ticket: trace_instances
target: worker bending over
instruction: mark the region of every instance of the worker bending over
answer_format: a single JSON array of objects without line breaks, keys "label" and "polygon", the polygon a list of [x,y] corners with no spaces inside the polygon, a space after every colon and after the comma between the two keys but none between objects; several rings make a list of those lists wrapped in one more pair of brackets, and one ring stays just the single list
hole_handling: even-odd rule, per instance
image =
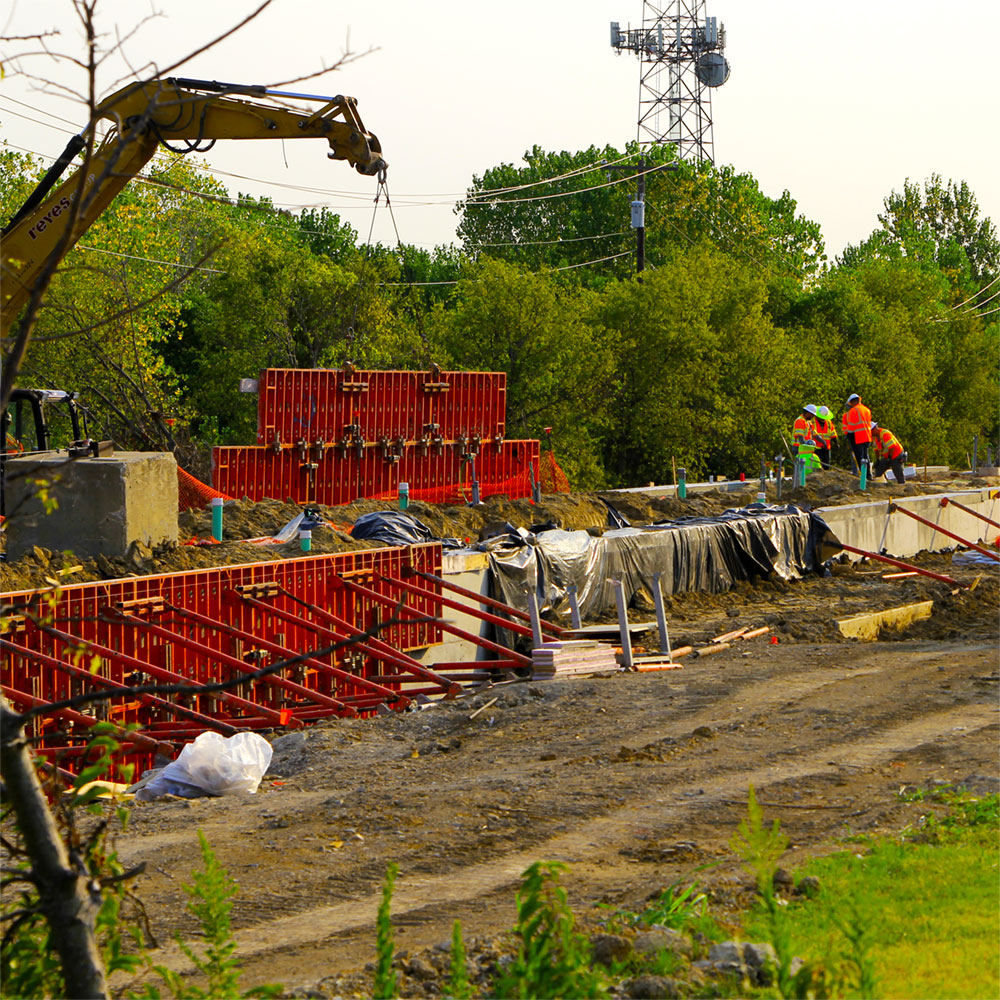
[{"label": "worker bending over", "polygon": [[848,397],[847,404],[848,408],[842,416],[842,428],[851,446],[854,459],[860,471],[863,462],[869,461],[868,449],[872,438],[871,433],[872,417],[870,409],[861,403],[861,397],[857,394],[852,394]]},{"label": "worker bending over", "polygon": [[876,459],[873,475],[877,477],[885,473],[890,467],[897,481],[901,486],[905,482],[903,462],[905,454],[904,448],[894,434],[887,428],[881,427],[876,423],[872,423],[871,427]]},{"label": "worker bending over", "polygon": [[816,454],[821,464],[823,469],[831,469],[831,456],[833,443],[838,437],[830,409],[826,406],[815,407],[816,413],[814,421],[814,435],[817,443]]},{"label": "worker bending over", "polygon": [[801,453],[804,443],[815,440],[815,429],[813,421],[816,413],[816,408],[813,404],[803,405],[801,413],[794,422],[792,431],[793,443],[796,447],[796,454]]}]

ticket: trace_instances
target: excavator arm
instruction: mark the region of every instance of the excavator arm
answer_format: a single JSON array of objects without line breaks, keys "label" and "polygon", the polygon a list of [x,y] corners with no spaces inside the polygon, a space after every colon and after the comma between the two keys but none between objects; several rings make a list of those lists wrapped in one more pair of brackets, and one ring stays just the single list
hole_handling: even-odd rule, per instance
[{"label": "excavator arm", "polygon": [[[353,96],[326,97],[281,91],[264,87],[172,78],[128,86],[101,102],[89,127],[74,138],[22,207],[0,234],[0,333],[8,330],[30,297],[33,284],[53,256],[72,247],[121,190],[139,173],[161,144],[175,152],[205,152],[219,139],[323,138],[328,142],[330,159],[346,160],[364,175],[375,175],[386,169],[378,139],[363,127]],[[104,120],[112,126],[86,163],[60,183],[61,176],[88,143],[88,133]],[[70,221],[74,227],[67,244],[62,244]],[[295,106],[308,101],[312,106]]]}]

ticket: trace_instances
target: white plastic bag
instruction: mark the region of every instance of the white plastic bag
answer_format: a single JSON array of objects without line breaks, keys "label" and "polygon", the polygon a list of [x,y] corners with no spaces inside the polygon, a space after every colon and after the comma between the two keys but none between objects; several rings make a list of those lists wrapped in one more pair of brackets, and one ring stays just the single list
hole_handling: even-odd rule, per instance
[{"label": "white plastic bag", "polygon": [[261,735],[250,732],[238,733],[228,739],[213,731],[205,731],[182,749],[181,754],[135,792],[135,797],[143,802],[168,794],[189,798],[243,793],[255,793],[271,761],[272,747]]}]

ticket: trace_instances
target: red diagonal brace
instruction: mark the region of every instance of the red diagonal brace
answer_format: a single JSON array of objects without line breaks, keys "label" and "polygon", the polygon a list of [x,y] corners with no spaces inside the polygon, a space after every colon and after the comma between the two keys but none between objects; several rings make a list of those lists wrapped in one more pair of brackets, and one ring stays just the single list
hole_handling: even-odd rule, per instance
[{"label": "red diagonal brace", "polygon": [[[253,636],[225,623],[220,622],[190,610],[182,608],[166,603],[167,608],[208,628],[224,632],[245,640],[250,638],[256,646],[277,654],[283,658],[296,661],[296,665],[300,664],[343,679],[347,679],[365,687],[379,687],[338,668],[322,662],[310,656],[304,656],[270,641],[257,636]],[[381,694],[388,700],[397,700],[405,697],[391,688],[379,688]]]},{"label": "red diagonal brace", "polygon": [[839,545],[841,549],[875,560],[879,561],[938,580],[953,586],[964,586],[950,576],[937,573],[873,552],[857,548],[841,542]]},{"label": "red diagonal brace", "polygon": [[[519,620],[531,623],[530,614],[499,601],[453,583],[445,579],[426,572],[404,568],[404,575],[414,575],[436,583],[453,592],[466,597],[484,606],[491,607]],[[542,630],[561,637],[566,630],[558,625],[541,619],[540,623]]]},{"label": "red diagonal brace", "polygon": [[[131,732],[112,722],[117,731],[115,738],[142,748],[149,752],[158,752],[172,755],[175,751],[174,745],[150,738],[139,732]],[[58,717],[88,728],[95,726],[100,720],[70,708],[59,708],[45,711],[48,717]],[[11,703],[27,702],[33,707],[50,708],[53,703],[3,684],[0,689]]]},{"label": "red diagonal brace", "polygon": [[1000,523],[945,495],[940,501],[940,506],[944,507],[951,505],[995,527],[1000,528]]},{"label": "red diagonal brace", "polygon": [[[115,681],[66,662],[57,658],[18,646],[0,638],[0,648],[19,655],[29,660],[61,671],[92,684],[110,688],[121,688]],[[212,727],[231,735],[237,732],[235,728],[192,710],[150,693],[137,696],[142,702],[164,710],[171,714],[187,717],[203,725]],[[166,745],[164,752],[173,752],[173,748]]]},{"label": "red diagonal brace", "polygon": [[[521,666],[531,666],[531,659],[504,646],[468,632],[446,621],[441,620],[437,623],[441,629],[482,647],[501,654],[504,658],[517,660]],[[377,602],[396,609],[398,602],[375,591],[357,584],[350,580],[340,577],[342,585]],[[412,619],[417,619],[421,616],[411,609],[403,608],[400,613],[408,612]]]},{"label": "red diagonal brace", "polygon": [[[143,620],[134,624],[153,634],[196,652],[206,659],[221,663],[243,674],[252,673],[256,671],[242,660],[207,646],[162,626]],[[343,702],[318,692],[313,691],[276,673],[263,676],[258,681],[284,690],[306,700],[311,701],[342,715],[357,716],[356,710]],[[257,642],[256,637],[245,634],[247,640]]]},{"label": "red diagonal brace", "polygon": [[533,634],[530,627],[519,624],[469,605],[452,600],[425,589],[382,574],[377,574],[379,578],[394,587],[419,597],[423,597],[452,609],[457,610],[479,619],[509,630],[522,636],[529,637]]},{"label": "red diagonal brace", "polygon": [[889,513],[900,512],[915,520],[956,541],[967,548],[973,549],[995,561],[1000,562],[1000,555],[976,543],[971,542],[941,527],[904,507],[890,502],[889,507]]},{"label": "red diagonal brace", "polygon": [[[100,656],[141,671],[163,682],[173,684],[182,684],[196,688],[205,686],[198,682],[184,676],[146,662],[88,640],[84,640],[60,631],[51,626],[39,626],[47,633],[74,647],[83,648]],[[225,690],[208,692],[203,696],[213,698],[239,708],[253,716],[261,715],[270,718],[273,723],[279,725],[287,725],[282,719],[282,713],[240,697]],[[202,715],[202,719],[207,720],[212,717]]]},{"label": "red diagonal brace", "polygon": [[[461,691],[461,686],[452,683],[422,665],[418,661],[377,638],[365,635],[364,639],[358,639],[354,644],[360,650],[377,659],[390,662],[415,676],[438,684],[448,697],[453,697]],[[257,599],[242,595],[245,602],[279,618],[310,629],[318,634],[333,636],[337,641],[365,634],[361,630],[335,615],[297,598],[284,588],[280,588],[281,592],[301,603],[314,613],[319,614],[337,627],[336,631],[301,618],[291,613],[264,603]]]}]

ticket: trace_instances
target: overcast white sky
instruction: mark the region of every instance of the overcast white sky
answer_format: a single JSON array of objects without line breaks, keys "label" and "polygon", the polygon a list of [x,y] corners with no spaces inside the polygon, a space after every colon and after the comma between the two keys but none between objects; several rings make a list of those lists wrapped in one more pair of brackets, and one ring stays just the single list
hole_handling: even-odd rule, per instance
[{"label": "overcast white sky", "polygon": [[[173,71],[179,75],[265,85],[305,75],[335,62],[348,42],[355,52],[378,49],[352,65],[295,89],[355,95],[364,123],[382,142],[400,238],[427,246],[454,240],[454,202],[473,176],[501,162],[517,162],[532,144],[555,150],[623,144],[637,134],[638,64],[632,55],[615,55],[609,44],[609,21],[641,24],[642,0],[508,0],[503,4],[450,0],[343,0],[274,0],[272,6],[234,37]],[[886,194],[934,172],[971,184],[983,213],[1000,225],[1000,94],[993,55],[1000,35],[1000,3],[995,0],[839,0],[709,0],[705,11],[725,24],[731,80],[713,95],[715,160],[755,175],[766,195],[790,191],[802,213],[820,223],[830,256],[870,235]],[[210,166],[273,184],[223,179],[232,190],[264,194],[289,207],[323,203],[368,236],[375,181],[325,157],[324,144],[307,142],[219,143],[205,158]],[[97,9],[109,47],[147,12],[162,12],[123,44],[129,65],[142,76],[156,75],[254,10],[255,0],[104,0]],[[15,74],[9,59],[26,43],[0,43],[8,74],[0,83],[0,139],[54,157],[82,120],[82,107]],[[0,35],[60,31],[49,46],[80,55],[80,30],[69,0],[5,0]],[[83,86],[82,73],[68,64],[40,58],[24,66],[70,89]],[[129,67],[115,57],[101,67],[101,96],[116,88]],[[396,242],[387,212],[378,211],[374,239]],[[308,186],[322,193],[299,191],[282,185]]]}]

